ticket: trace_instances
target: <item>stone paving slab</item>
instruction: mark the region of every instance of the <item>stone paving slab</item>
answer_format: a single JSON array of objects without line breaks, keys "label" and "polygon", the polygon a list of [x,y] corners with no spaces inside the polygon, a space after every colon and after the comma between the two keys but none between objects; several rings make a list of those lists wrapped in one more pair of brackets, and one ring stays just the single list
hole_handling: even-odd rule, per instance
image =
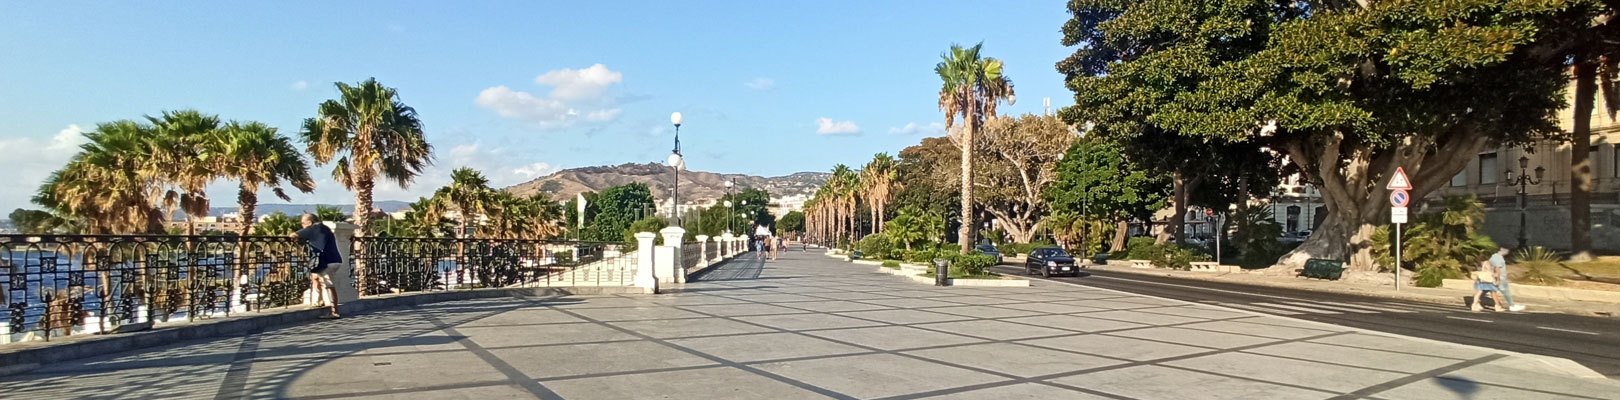
[{"label": "stone paving slab", "polygon": [[685,399],[935,398],[946,399],[1314,399],[1335,398],[1412,399],[1534,398],[1620,399],[1620,381],[1575,377],[1528,356],[1402,337],[1107,290],[1045,282],[1014,288],[935,288],[812,253],[788,252],[778,262],[762,263],[744,257],[716,267],[663,295],[598,295],[551,298],[488,298],[429,304],[358,315],[340,320],[276,327],[237,337],[183,342],[149,350],[105,355],[0,378],[0,398],[163,398],[452,399],[456,398]]}]

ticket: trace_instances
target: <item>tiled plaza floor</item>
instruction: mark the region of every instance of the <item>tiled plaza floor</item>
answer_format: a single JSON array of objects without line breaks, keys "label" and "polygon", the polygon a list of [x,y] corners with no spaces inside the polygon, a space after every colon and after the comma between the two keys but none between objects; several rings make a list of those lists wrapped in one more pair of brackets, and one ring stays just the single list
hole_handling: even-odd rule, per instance
[{"label": "tiled plaza floor", "polygon": [[668,294],[457,301],[274,329],[244,337],[213,339],[80,361],[0,379],[0,397],[24,399],[65,398],[354,398],[787,399],[810,398],[1091,399],[1320,399],[1324,398],[1451,399],[1620,398],[1620,384],[1610,380],[1575,378],[1522,357],[1486,350],[1367,333],[1275,317],[1091,288],[1037,282],[1029,288],[934,288],[812,253],[791,253],[770,264],[741,257]]}]

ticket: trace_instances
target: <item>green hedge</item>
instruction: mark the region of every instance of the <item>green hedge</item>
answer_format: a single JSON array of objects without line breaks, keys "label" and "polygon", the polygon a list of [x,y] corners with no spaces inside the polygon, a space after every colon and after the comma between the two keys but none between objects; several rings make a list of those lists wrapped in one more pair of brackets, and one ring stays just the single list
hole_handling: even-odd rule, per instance
[{"label": "green hedge", "polygon": [[899,262],[894,260],[884,260],[881,265],[884,267],[894,269],[898,269],[900,266]]},{"label": "green hedge", "polygon": [[868,235],[856,242],[855,248],[861,251],[863,258],[878,260],[890,259],[894,249],[887,235],[882,233],[878,233]]}]

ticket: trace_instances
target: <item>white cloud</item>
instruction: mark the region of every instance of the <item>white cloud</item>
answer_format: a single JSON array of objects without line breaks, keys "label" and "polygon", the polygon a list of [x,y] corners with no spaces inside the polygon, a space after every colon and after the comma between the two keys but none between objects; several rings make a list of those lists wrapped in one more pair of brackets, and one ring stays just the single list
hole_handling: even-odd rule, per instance
[{"label": "white cloud", "polygon": [[920,125],[916,123],[909,123],[902,127],[894,127],[889,129],[889,133],[908,135],[920,134],[929,136],[942,135],[945,131],[943,124],[936,122],[925,125]]},{"label": "white cloud", "polygon": [[544,162],[539,162],[517,168],[512,170],[513,173],[522,176],[531,178],[543,176],[551,174],[561,170],[562,169]]},{"label": "white cloud", "polygon": [[849,134],[858,133],[859,129],[857,125],[851,121],[846,121],[836,122],[827,117],[823,117],[816,120],[818,127],[816,133],[833,135],[838,134]]},{"label": "white cloud", "polygon": [[47,140],[43,140],[25,137],[11,138],[0,138],[0,149],[7,149],[7,155],[0,158],[0,168],[14,178],[8,189],[0,192],[0,209],[8,211],[14,208],[38,208],[29,201],[36,187],[46,179],[51,172],[64,166],[86,141],[82,134],[84,130],[79,125],[69,125]]},{"label": "white cloud", "polygon": [[295,91],[302,91],[308,88],[308,81],[300,80],[293,83],[290,88]]},{"label": "white cloud", "polygon": [[609,70],[601,63],[582,69],[563,69],[550,71],[537,77],[535,83],[553,86],[552,90],[544,97],[502,86],[491,87],[484,90],[475,98],[475,103],[482,107],[493,110],[504,117],[517,119],[535,124],[543,128],[555,128],[566,127],[582,120],[590,122],[606,122],[615,119],[622,111],[617,106],[617,99],[607,94],[609,87],[622,81],[622,73]]},{"label": "white cloud", "polygon": [[754,78],[753,80],[744,83],[745,86],[755,90],[768,91],[774,88],[776,84],[774,80],[769,78]]},{"label": "white cloud", "polygon": [[536,78],[534,82],[555,87],[549,95],[553,98],[567,100],[574,100],[599,97],[609,85],[622,82],[622,73],[608,70],[603,64],[596,64],[588,68],[576,70],[572,69],[563,69],[550,71]]}]

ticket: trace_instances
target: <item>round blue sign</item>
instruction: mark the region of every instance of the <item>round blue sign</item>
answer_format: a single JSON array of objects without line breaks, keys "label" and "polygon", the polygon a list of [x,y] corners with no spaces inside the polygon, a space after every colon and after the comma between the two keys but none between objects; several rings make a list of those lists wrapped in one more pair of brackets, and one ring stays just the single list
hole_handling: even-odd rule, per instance
[{"label": "round blue sign", "polygon": [[1390,196],[1390,200],[1393,207],[1404,207],[1408,205],[1410,198],[1408,192],[1405,190],[1393,190]]}]

